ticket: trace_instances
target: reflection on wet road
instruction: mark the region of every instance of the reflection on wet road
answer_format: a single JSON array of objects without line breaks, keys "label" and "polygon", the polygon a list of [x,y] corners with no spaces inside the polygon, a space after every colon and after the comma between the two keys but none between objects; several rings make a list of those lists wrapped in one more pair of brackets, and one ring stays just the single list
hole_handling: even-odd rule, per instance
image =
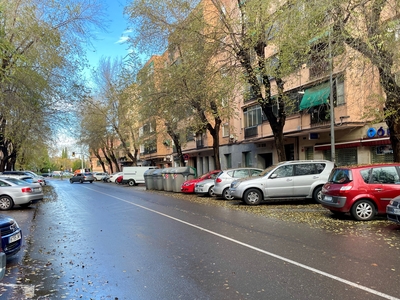
[{"label": "reflection on wet road", "polygon": [[14,299],[94,299],[329,299],[396,299],[400,289],[397,284],[399,277],[398,249],[386,246],[385,240],[369,240],[365,237],[336,235],[326,231],[309,227],[305,224],[295,224],[220,207],[214,207],[185,201],[141,190],[102,183],[71,185],[67,182],[53,181],[52,186],[52,195],[38,206],[21,272],[20,288],[13,291]]}]

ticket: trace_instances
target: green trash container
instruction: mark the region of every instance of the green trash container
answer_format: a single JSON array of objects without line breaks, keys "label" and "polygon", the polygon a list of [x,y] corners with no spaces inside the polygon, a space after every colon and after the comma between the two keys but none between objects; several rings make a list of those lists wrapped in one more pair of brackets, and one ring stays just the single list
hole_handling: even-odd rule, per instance
[{"label": "green trash container", "polygon": [[163,180],[163,190],[166,191],[172,191],[172,182],[171,171],[175,168],[164,168],[162,172]]},{"label": "green trash container", "polygon": [[155,188],[153,180],[153,176],[152,175],[155,170],[158,170],[156,169],[148,169],[150,170],[145,171],[143,175],[144,177],[145,182],[146,190],[154,190]]},{"label": "green trash container", "polygon": [[152,174],[153,184],[155,190],[158,190],[162,191],[163,189],[163,177],[162,173],[163,169],[155,169]]},{"label": "green trash container", "polygon": [[196,169],[192,167],[187,166],[185,167],[178,167],[172,170],[171,173],[173,181],[172,184],[172,191],[175,192],[181,192],[181,186],[185,181],[196,178],[197,174]]}]

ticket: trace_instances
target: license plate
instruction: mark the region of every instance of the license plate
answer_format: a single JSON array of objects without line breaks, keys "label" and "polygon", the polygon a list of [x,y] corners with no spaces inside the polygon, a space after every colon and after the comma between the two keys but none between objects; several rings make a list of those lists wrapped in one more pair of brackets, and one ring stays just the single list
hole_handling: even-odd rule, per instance
[{"label": "license plate", "polygon": [[9,238],[9,243],[12,243],[21,239],[21,234],[19,231],[18,233],[14,235]]},{"label": "license plate", "polygon": [[324,202],[325,201],[331,202],[332,201],[332,197],[330,196],[325,196],[324,198]]}]

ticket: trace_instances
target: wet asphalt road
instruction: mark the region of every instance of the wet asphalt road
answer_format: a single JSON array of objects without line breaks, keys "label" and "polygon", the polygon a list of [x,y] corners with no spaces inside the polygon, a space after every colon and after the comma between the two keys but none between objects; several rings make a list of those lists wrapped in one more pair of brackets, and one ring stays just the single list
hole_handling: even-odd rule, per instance
[{"label": "wet asphalt road", "polygon": [[[50,180],[50,196],[34,208],[27,211],[15,209],[9,215],[32,215],[33,221],[24,220],[23,225],[31,228],[30,235],[26,237],[24,248],[10,268],[14,274],[8,274],[2,285],[2,299],[351,299],[397,299],[400,295],[399,275],[400,269],[399,248],[386,241],[384,234],[381,238],[352,235],[337,235],[322,229],[312,228],[306,224],[298,224],[251,214],[222,207],[217,207],[190,202],[147,191],[142,187],[132,187],[97,182],[92,184],[70,184],[66,181]],[[23,256],[22,263],[17,260]]]}]

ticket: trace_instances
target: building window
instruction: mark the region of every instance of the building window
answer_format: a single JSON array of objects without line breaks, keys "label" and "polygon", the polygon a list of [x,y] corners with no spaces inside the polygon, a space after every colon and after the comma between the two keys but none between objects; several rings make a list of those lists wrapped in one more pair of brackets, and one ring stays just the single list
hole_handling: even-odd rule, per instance
[{"label": "building window", "polygon": [[231,154],[224,154],[225,160],[226,165],[227,169],[232,168],[232,163]]},{"label": "building window", "polygon": [[308,160],[313,160],[314,156],[313,149],[313,147],[307,147],[304,149],[305,153],[305,159]]},{"label": "building window", "polygon": [[336,89],[336,96],[335,98],[336,102],[336,106],[345,104],[344,89],[344,81],[342,77],[340,77],[335,79]]},{"label": "building window", "polygon": [[251,152],[243,152],[243,156],[244,166],[247,167],[252,167]]},{"label": "building window", "polygon": [[262,110],[260,106],[258,105],[250,107],[244,109],[244,128],[256,126],[262,123]]},{"label": "building window", "polygon": [[229,125],[230,124],[226,123],[222,125],[222,136],[225,137],[229,137],[230,133]]}]

